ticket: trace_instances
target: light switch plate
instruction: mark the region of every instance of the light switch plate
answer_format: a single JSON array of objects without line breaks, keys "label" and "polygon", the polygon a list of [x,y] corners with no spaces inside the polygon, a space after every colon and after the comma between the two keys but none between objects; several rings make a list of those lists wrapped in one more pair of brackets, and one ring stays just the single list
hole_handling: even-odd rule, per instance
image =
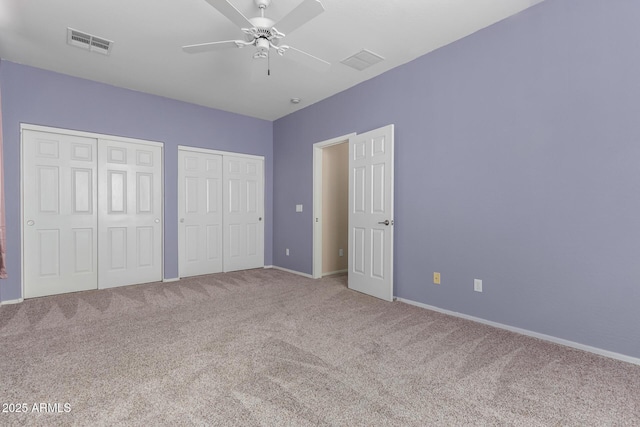
[{"label": "light switch plate", "polygon": [[482,292],[482,280],[480,279],[474,279],[474,291],[478,292]]},{"label": "light switch plate", "polygon": [[301,204],[297,204],[296,207],[296,212],[303,212],[303,205]]}]

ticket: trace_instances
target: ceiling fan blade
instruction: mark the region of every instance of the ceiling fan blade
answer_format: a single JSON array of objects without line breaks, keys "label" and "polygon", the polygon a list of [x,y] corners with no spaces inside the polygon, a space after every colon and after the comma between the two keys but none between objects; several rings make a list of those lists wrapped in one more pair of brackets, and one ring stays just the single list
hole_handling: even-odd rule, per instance
[{"label": "ceiling fan blade", "polygon": [[292,32],[324,11],[324,8],[319,0],[302,0],[304,1],[273,26],[279,31],[287,35]]},{"label": "ceiling fan blade", "polygon": [[323,60],[303,51],[289,46],[285,52],[283,56],[291,59],[299,63],[317,71],[324,72],[328,71],[331,65],[329,62]]},{"label": "ceiling fan blade", "polygon": [[240,11],[227,0],[206,0],[209,4],[215,8],[228,19],[236,25],[241,28],[250,28],[254,26]]},{"label": "ceiling fan blade", "polygon": [[235,40],[227,40],[229,41],[224,41],[204,43],[191,45],[183,46],[183,51],[190,53],[196,53],[212,51],[216,51],[223,50],[231,48],[237,48],[238,46]]}]

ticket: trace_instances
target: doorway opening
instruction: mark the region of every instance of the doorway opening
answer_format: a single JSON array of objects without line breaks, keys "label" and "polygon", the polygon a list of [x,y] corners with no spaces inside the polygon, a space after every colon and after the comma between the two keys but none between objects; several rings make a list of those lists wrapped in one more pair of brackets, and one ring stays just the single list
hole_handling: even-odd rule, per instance
[{"label": "doorway opening", "polygon": [[314,144],[313,157],[313,199],[314,203],[313,232],[313,263],[312,274],[313,278],[348,272],[348,195],[349,191],[348,168],[349,138],[356,135],[354,133]]},{"label": "doorway opening", "polygon": [[313,267],[313,278],[323,277],[323,229],[326,222],[323,217],[323,175],[332,173],[323,170],[324,152],[327,148],[348,141],[348,175],[347,229],[348,242],[347,249],[348,288],[388,301],[393,301],[393,257],[394,235],[394,124],[359,134],[353,134],[314,144],[314,170]]}]

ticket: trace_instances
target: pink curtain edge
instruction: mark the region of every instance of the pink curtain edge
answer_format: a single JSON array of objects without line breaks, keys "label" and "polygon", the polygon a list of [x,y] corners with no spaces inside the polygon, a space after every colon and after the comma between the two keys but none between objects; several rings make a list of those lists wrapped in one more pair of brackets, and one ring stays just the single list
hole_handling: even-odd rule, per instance
[{"label": "pink curtain edge", "polygon": [[2,124],[2,106],[1,91],[0,94],[0,279],[7,279],[6,262],[6,239],[5,206],[4,175],[3,139]]}]

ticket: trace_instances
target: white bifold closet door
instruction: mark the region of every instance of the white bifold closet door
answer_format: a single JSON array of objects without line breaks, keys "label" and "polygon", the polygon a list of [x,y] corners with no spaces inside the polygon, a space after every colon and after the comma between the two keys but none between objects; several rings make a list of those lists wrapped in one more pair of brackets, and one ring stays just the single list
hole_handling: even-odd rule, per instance
[{"label": "white bifold closet door", "polygon": [[97,228],[97,214],[96,139],[26,130],[23,133],[23,235],[24,297],[28,298],[93,289],[97,289],[97,260],[96,256]]},{"label": "white bifold closet door", "polygon": [[259,157],[184,147],[179,149],[178,186],[178,194],[179,276],[184,277],[264,267],[264,160]]},{"label": "white bifold closet door", "polygon": [[98,146],[98,156],[101,160],[99,171],[98,231],[99,235],[99,288],[106,288],[131,284],[152,282],[162,280],[162,198],[161,163],[162,149],[158,146],[100,139]]},{"label": "white bifold closet door", "polygon": [[179,187],[178,196],[179,276],[186,277],[221,272],[223,268],[222,259],[222,160],[222,155],[182,150],[178,150],[178,165]]},{"label": "white bifold closet door", "polygon": [[25,298],[156,281],[162,280],[162,149],[160,145],[98,139],[76,133],[69,134],[28,129],[22,129],[23,250],[23,278]]}]

